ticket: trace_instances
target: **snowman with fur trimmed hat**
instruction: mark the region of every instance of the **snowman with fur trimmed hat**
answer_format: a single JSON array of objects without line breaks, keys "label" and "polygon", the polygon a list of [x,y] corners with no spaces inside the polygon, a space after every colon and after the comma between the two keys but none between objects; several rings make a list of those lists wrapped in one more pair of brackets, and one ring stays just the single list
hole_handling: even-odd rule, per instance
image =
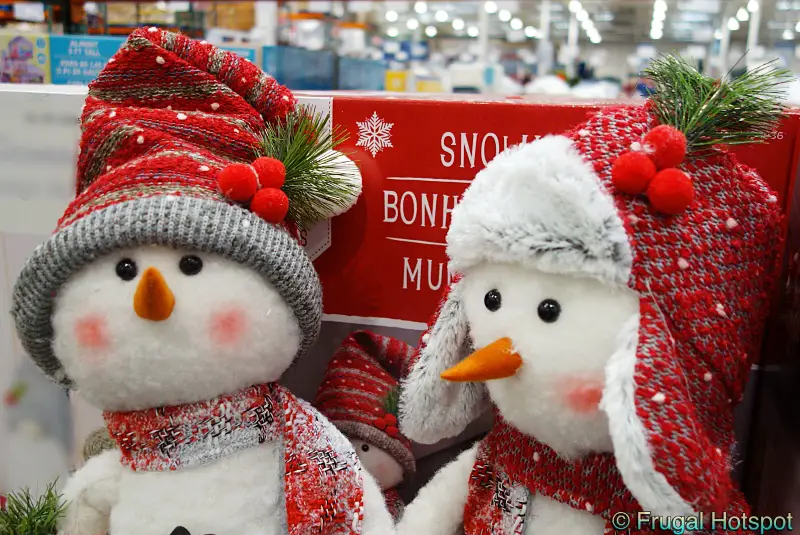
[{"label": "snowman with fur trimmed hat", "polygon": [[[733,410],[742,395],[768,312],[782,238],[780,205],[764,181],[721,146],[767,139],[782,115],[776,85],[785,74],[762,69],[720,84],[701,75],[681,60],[668,56],[655,61],[649,71],[659,90],[645,107],[606,107],[569,133],[545,137],[502,153],[477,175],[454,210],[447,239],[448,253],[456,277],[422,341],[401,391],[400,430],[415,442],[432,443],[457,435],[482,412],[492,406],[496,420],[488,436],[439,471],[408,506],[397,530],[403,535],[454,534],[601,535],[605,533],[658,532],[650,523],[636,524],[640,512],[689,519],[711,511],[741,517],[749,508],[730,477],[734,461]],[[708,514],[698,533],[723,532],[708,525]]]},{"label": "snowman with fur trimmed hat", "polygon": [[68,535],[167,535],[171,533],[256,535],[385,534],[394,530],[378,484],[361,466],[350,442],[313,408],[277,383],[284,371],[311,346],[319,332],[322,312],[320,280],[298,240],[299,229],[348,209],[360,194],[360,176],[354,164],[339,168],[344,157],[333,150],[335,136],[326,133],[325,122],[298,107],[293,95],[249,62],[205,43],[154,28],[136,30],[91,85],[82,116],[77,193],[51,238],[33,253],[15,285],[13,310],[18,334],[27,352],[46,374],[102,410],[114,448],[95,455],[69,480],[63,493],[68,505],[59,533]]}]

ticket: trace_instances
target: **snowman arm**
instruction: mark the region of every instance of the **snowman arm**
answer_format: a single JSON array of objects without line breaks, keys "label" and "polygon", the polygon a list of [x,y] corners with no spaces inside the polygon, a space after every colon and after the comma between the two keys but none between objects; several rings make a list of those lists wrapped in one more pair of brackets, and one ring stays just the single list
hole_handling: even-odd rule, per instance
[{"label": "snowman arm", "polygon": [[66,506],[65,514],[60,521],[59,535],[101,535],[107,533],[111,509],[117,500],[119,483],[123,468],[120,462],[120,451],[115,449],[104,452],[88,460],[84,466],[74,473],[65,486],[63,496]]},{"label": "snowman arm", "polygon": [[395,532],[394,521],[386,506],[383,494],[375,479],[366,471],[362,471],[363,481],[364,514],[362,535],[393,535]]},{"label": "snowman arm", "polygon": [[462,453],[452,462],[444,467],[421,489],[416,497],[406,508],[397,528],[397,535],[453,535],[463,528],[463,516],[469,489],[469,478],[476,459],[478,444]]}]

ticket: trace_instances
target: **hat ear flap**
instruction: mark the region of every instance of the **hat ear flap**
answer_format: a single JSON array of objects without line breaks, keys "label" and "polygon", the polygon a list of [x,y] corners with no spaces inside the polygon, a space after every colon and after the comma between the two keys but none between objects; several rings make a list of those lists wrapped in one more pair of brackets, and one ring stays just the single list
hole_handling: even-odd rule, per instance
[{"label": "hat ear flap", "polygon": [[454,283],[443,303],[432,326],[423,336],[407,376],[402,384],[400,402],[400,429],[403,434],[418,443],[430,444],[458,435],[483,412],[487,405],[485,386],[481,383],[453,383],[441,379],[440,374],[472,353],[472,345],[469,335],[469,329],[458,283]]}]

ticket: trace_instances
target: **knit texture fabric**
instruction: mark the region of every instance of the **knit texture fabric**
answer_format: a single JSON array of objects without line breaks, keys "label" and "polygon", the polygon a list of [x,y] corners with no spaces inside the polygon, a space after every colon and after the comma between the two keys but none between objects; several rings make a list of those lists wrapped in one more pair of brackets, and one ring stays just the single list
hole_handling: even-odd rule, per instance
[{"label": "knit texture fabric", "polygon": [[413,348],[399,340],[365,331],[352,332],[331,359],[313,405],[346,435],[363,440],[380,448],[392,455],[403,468],[406,476],[413,474],[416,468],[410,441],[400,433],[397,427],[396,397],[399,379],[403,369],[413,352]]},{"label": "knit texture fabric", "polygon": [[[779,268],[783,224],[777,198],[755,171],[739,164],[733,155],[721,147],[686,159],[679,167],[692,179],[696,196],[686,211],[670,217],[657,212],[645,197],[624,194],[612,186],[611,167],[620,155],[642,145],[642,139],[657,123],[645,107],[609,107],[568,133],[562,145],[574,147],[575,155],[595,170],[583,183],[561,183],[556,175],[540,185],[555,191],[549,198],[564,200],[571,190],[592,205],[585,211],[579,202],[566,213],[551,210],[543,221],[539,212],[518,213],[521,220],[484,213],[487,201],[467,192],[455,210],[447,244],[451,261],[463,269],[481,262],[538,262],[544,271],[592,277],[612,286],[623,284],[641,296],[638,321],[608,365],[602,405],[608,417],[615,456],[592,456],[571,464],[549,454],[544,446],[500,423],[483,445],[471,482],[471,505],[464,513],[468,533],[513,533],[513,511],[500,513],[486,489],[504,496],[513,486],[521,501],[526,492],[543,493],[572,506],[598,514],[641,507],[655,514],[747,511],[730,475],[734,459],[733,407],[741,400],[751,365],[757,355]],[[411,426],[428,436],[445,427],[450,436],[462,430],[486,400],[483,385],[444,383],[437,376],[472,352],[468,326],[455,282],[416,351],[401,402],[401,427],[414,437]],[[516,195],[512,181],[496,192],[484,180],[482,194],[492,193],[492,202]],[[462,224],[455,242],[453,232],[457,216]],[[531,244],[525,260],[521,243]],[[621,241],[616,229],[625,229]],[[574,234],[557,234],[565,229]]]},{"label": "knit texture fabric", "polygon": [[284,453],[284,490],[289,535],[305,535],[322,531],[339,535],[360,533],[363,510],[363,490],[359,463],[350,443],[307,403],[295,397],[283,387],[273,384],[250,387],[238,393],[203,402],[141,411],[105,413],[104,417],[110,433],[122,452],[121,462],[132,471],[163,471],[184,469],[204,464],[269,441],[282,441]]},{"label": "knit texture fabric", "polygon": [[395,522],[399,521],[405,509],[405,504],[397,489],[389,489],[383,492],[385,502],[388,510],[392,516]]},{"label": "knit texture fabric", "polygon": [[282,120],[297,104],[291,93],[248,61],[205,43],[154,28],[136,30],[91,85],[81,119],[82,134],[77,169],[76,197],[60,220],[53,236],[36,250],[22,270],[14,290],[12,311],[22,345],[44,372],[66,387],[72,385],[51,347],[53,301],[61,286],[85,265],[116,250],[144,245],[158,245],[215,254],[251,267],[273,285],[296,314],[303,336],[298,356],[306,351],[318,335],[321,319],[321,290],[318,277],[304,251],[284,225],[270,224],[226,198],[219,189],[216,175],[231,162],[252,162],[257,156],[259,136],[269,122]]}]

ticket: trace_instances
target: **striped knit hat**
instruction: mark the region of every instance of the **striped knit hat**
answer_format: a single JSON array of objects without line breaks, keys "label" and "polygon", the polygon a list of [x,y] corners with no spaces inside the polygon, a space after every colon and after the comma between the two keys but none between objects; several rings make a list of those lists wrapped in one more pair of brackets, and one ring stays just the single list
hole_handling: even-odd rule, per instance
[{"label": "striped knit hat", "polygon": [[[52,238],[37,248],[19,275],[14,291],[12,311],[23,346],[44,372],[66,387],[72,385],[51,347],[53,332],[51,317],[56,294],[72,275],[95,259],[120,249],[151,244],[216,254],[251,267],[272,284],[295,313],[303,335],[299,355],[306,351],[318,335],[321,319],[321,288],[315,269],[295,237],[298,225],[312,223],[306,215],[331,217],[351,206],[360,191],[360,177],[353,173],[333,177],[340,194],[337,199],[312,197],[319,191],[319,183],[306,188],[308,180],[331,181],[331,177],[320,176],[325,166],[318,166],[311,179],[280,163],[281,154],[268,154],[264,147],[306,143],[323,164],[331,160],[324,143],[332,140],[316,132],[291,134],[291,124],[307,129],[322,123],[303,119],[292,93],[246,60],[202,42],[154,28],[136,30],[91,85],[81,118],[82,135],[77,170],[76,197],[63,215]],[[310,196],[317,205],[303,204]],[[289,132],[282,140],[275,135]]]},{"label": "striped knit hat", "polygon": [[[698,511],[721,510],[742,500],[729,474],[735,461],[733,415],[735,406],[742,398],[752,360],[758,353],[777,269],[783,234],[779,200],[755,171],[740,164],[723,145],[767,140],[782,116],[776,86],[784,75],[758,70],[725,85],[706,78],[676,58],[666,57],[653,64],[651,74],[660,91],[645,107],[613,107],[602,110],[564,136],[549,136],[502,153],[477,175],[453,212],[447,240],[451,269],[458,274],[484,262],[508,262],[549,273],[593,278],[611,286],[630,289],[640,296],[640,314],[620,336],[620,346],[608,362],[601,408],[608,417],[615,461],[559,479],[566,485],[594,482],[605,496],[592,496],[595,514],[628,491],[643,510],[662,515],[687,515]],[[401,430],[417,442],[430,443],[458,434],[487,407],[484,383],[444,382],[439,375],[474,352],[458,275],[420,344],[401,395]],[[580,496],[581,489],[563,486],[561,496]],[[523,464],[519,448],[507,452],[519,467]],[[611,488],[620,473],[627,489]],[[567,473],[552,465],[553,474]]]},{"label": "striped knit hat", "polygon": [[314,406],[347,436],[361,439],[382,449],[392,455],[403,468],[406,476],[413,474],[416,469],[410,441],[398,431],[397,410],[399,378],[414,349],[402,341],[365,331],[357,331],[350,335],[335,354],[327,369],[323,382],[317,394]]}]

